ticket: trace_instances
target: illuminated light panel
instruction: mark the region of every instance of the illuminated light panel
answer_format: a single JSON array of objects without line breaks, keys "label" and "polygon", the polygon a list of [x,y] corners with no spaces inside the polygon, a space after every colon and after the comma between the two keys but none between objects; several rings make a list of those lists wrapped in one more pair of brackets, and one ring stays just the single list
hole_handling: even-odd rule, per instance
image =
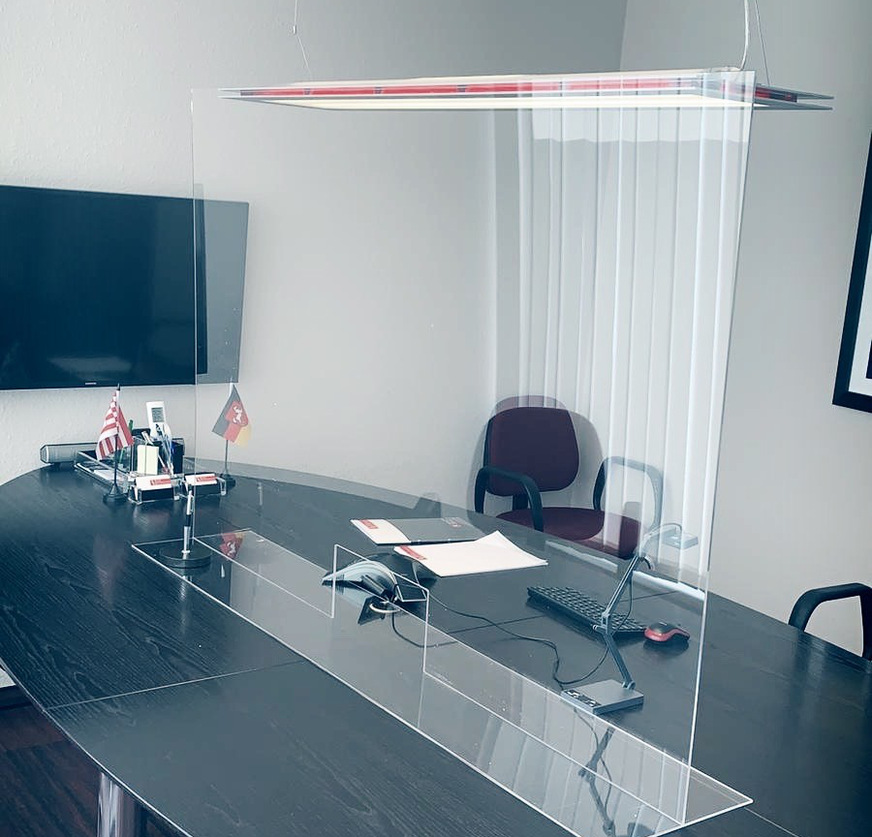
[{"label": "illuminated light panel", "polygon": [[828,100],[829,96],[779,88],[750,85],[751,74],[737,71],[686,71],[679,73],[645,73],[592,75],[502,76],[321,82],[272,87],[226,89],[221,91],[223,97],[302,107],[356,110],[380,109],[451,110],[598,109],[631,108],[731,108],[752,107],[778,109],[829,109],[828,105],[814,104],[812,100]]}]

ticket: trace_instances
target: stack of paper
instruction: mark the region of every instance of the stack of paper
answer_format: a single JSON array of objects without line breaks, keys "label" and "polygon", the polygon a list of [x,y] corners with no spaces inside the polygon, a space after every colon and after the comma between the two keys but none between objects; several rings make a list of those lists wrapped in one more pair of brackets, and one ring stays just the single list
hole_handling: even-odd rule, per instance
[{"label": "stack of paper", "polygon": [[424,546],[399,546],[394,548],[396,553],[419,562],[428,570],[439,576],[452,576],[518,569],[546,565],[547,561],[537,557],[519,548],[499,532],[469,542],[436,544]]}]

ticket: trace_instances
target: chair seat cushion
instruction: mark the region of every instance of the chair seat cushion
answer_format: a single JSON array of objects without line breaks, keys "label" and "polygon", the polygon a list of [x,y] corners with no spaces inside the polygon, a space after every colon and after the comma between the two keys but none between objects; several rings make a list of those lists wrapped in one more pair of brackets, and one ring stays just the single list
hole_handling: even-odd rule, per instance
[{"label": "chair seat cushion", "polygon": [[[563,507],[547,507],[543,509],[544,531],[549,534],[593,548],[621,558],[629,558],[638,544],[640,536],[640,523],[632,518],[590,509]],[[533,524],[530,509],[514,510],[498,515],[499,519],[508,521],[532,528]]]}]

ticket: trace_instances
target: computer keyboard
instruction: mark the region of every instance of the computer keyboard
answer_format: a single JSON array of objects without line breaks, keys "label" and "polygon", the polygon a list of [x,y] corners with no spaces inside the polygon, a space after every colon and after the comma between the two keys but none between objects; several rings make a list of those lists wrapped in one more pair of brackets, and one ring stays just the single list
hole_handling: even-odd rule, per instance
[{"label": "computer keyboard", "polygon": [[[533,601],[556,611],[589,628],[599,624],[601,615],[606,605],[574,589],[565,587],[553,587],[531,586],[528,590],[528,596]],[[630,635],[643,633],[646,627],[632,618],[626,618],[620,613],[615,613],[612,619],[613,634],[618,635]]]}]

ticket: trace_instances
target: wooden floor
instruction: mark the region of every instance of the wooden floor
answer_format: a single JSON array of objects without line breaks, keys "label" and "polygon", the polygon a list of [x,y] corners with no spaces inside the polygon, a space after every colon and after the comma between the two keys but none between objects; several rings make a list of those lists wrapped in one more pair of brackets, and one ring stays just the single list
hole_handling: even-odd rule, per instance
[{"label": "wooden floor", "polygon": [[[96,830],[98,770],[31,705],[0,710],[0,837],[94,837]],[[177,837],[177,831],[149,820],[147,837]]]}]

